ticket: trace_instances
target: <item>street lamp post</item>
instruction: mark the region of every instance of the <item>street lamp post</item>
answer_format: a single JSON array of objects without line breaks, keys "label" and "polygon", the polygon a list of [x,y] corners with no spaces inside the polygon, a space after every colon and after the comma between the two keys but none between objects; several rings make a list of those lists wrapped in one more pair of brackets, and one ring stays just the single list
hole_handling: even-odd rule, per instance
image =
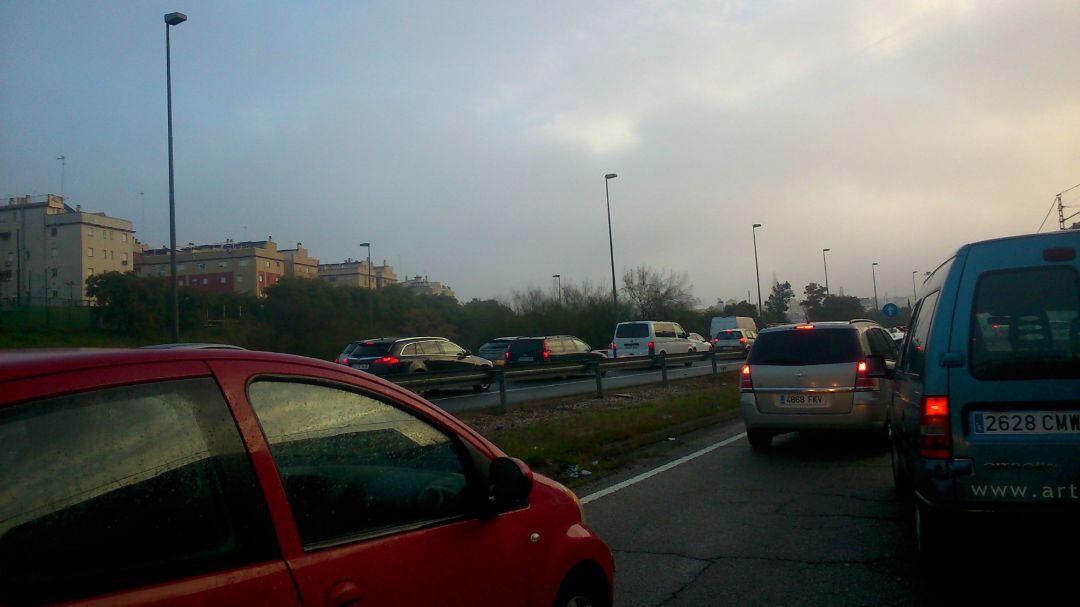
[{"label": "street lamp post", "polygon": [[917,299],[917,290],[915,278],[918,272],[917,270],[916,270],[912,272],[913,289],[913,293],[914,299],[918,300]]},{"label": "street lamp post", "polygon": [[874,289],[874,300],[875,310],[880,309],[879,304],[877,291],[876,284],[876,266],[880,264],[877,262],[873,262],[872,265],[873,287]]},{"label": "street lamp post", "polygon": [[617,178],[617,174],[613,173],[605,174],[605,191],[607,207],[607,213],[609,233],[609,249],[611,264],[612,290],[613,312],[614,323],[618,324],[618,319],[617,296],[615,270],[613,252],[613,241],[610,207],[609,181],[614,178]]},{"label": "street lamp post", "polygon": [[827,261],[825,253],[831,251],[830,247],[822,249],[824,268],[825,274],[825,278],[826,298],[830,295],[828,279],[827,268]]},{"label": "street lamp post", "polygon": [[170,28],[186,21],[187,16],[177,11],[164,16],[166,36],[167,92],[168,153],[170,234],[170,262],[172,317],[172,339],[174,343],[179,342],[179,315],[177,273],[176,250],[175,200],[174,191],[174,166],[171,85],[171,61]]},{"label": "street lamp post", "polygon": [[561,285],[561,274],[556,274],[551,277],[557,280],[557,284],[559,299],[560,307],[563,303],[563,293]]},{"label": "street lamp post", "polygon": [[760,280],[760,276],[756,243],[756,229],[762,227],[762,224],[755,223],[752,226],[755,266],[756,281],[758,297],[758,309],[759,317],[764,323],[764,317],[762,307],[762,300]]},{"label": "street lamp post", "polygon": [[370,242],[359,243],[360,247],[366,247],[367,271],[367,287],[371,293],[369,293],[368,313],[369,317],[369,330],[372,330],[373,319],[374,286],[372,283],[372,274],[370,250],[371,247]]}]

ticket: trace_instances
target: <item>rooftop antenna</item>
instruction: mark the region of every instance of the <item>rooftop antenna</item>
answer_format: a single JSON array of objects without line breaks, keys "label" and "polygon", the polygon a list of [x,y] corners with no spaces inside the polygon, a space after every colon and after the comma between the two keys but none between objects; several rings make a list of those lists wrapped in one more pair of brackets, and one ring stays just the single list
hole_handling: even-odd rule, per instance
[{"label": "rooftop antenna", "polygon": [[61,196],[65,198],[65,177],[66,157],[62,154],[55,158],[61,162]]}]

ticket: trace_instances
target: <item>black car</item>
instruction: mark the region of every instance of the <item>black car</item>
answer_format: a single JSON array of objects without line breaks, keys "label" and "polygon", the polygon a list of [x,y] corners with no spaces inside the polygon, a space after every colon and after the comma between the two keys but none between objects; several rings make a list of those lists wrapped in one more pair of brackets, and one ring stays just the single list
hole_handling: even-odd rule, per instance
[{"label": "black car", "polygon": [[600,361],[606,358],[603,352],[594,351],[590,346],[577,337],[565,335],[540,337],[519,337],[512,342],[505,355],[507,365],[547,363],[579,363]]},{"label": "black car", "polygon": [[[354,342],[348,346],[338,359],[342,364],[382,377],[424,373],[464,371],[491,368],[492,362],[475,355],[443,337],[385,337],[376,339]],[[489,388],[490,382],[472,384],[475,391],[482,392]]]},{"label": "black car", "polygon": [[509,347],[518,337],[503,337],[494,339],[484,344],[478,349],[477,354],[481,357],[491,361],[497,364],[501,364],[505,361],[507,352]]}]

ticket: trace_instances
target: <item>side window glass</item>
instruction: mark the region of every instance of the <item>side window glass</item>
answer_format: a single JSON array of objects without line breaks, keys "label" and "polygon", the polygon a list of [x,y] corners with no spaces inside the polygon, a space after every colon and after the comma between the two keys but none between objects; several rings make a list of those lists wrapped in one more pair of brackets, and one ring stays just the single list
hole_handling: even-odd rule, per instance
[{"label": "side window glass", "polygon": [[450,342],[446,341],[438,342],[439,347],[443,354],[451,355],[456,356],[464,352],[464,349]]},{"label": "side window glass", "polygon": [[915,318],[905,345],[905,349],[902,362],[902,370],[915,375],[922,375],[924,368],[926,355],[927,341],[940,292],[935,292],[926,296],[922,301],[917,311],[917,317]]},{"label": "side window glass", "polygon": [[256,478],[232,417],[214,380],[203,378],[120,387],[55,398],[0,409],[0,579],[0,603],[53,602],[168,581],[276,558],[276,541]]},{"label": "side window glass", "polygon": [[417,348],[415,344],[408,344],[402,348],[401,356],[415,356],[417,353]]},{"label": "side window glass", "polygon": [[418,353],[430,356],[435,355],[435,356],[444,354],[438,342],[428,341],[430,342],[419,342],[415,344]]},{"label": "side window glass", "polygon": [[437,429],[406,412],[381,401],[354,392],[316,384],[270,380],[251,383],[247,394],[266,436],[305,547],[335,543],[371,533],[462,516],[469,509],[467,471],[451,439]]}]

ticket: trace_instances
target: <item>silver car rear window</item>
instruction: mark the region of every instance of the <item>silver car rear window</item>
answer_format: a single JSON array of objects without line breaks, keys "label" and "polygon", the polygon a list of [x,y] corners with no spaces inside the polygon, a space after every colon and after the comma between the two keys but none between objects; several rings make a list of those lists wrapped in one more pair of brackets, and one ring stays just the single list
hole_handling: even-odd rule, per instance
[{"label": "silver car rear window", "polygon": [[852,328],[815,328],[811,329],[795,329],[760,333],[751,350],[747,363],[751,365],[807,365],[830,364],[859,361],[863,356],[856,329]]}]

